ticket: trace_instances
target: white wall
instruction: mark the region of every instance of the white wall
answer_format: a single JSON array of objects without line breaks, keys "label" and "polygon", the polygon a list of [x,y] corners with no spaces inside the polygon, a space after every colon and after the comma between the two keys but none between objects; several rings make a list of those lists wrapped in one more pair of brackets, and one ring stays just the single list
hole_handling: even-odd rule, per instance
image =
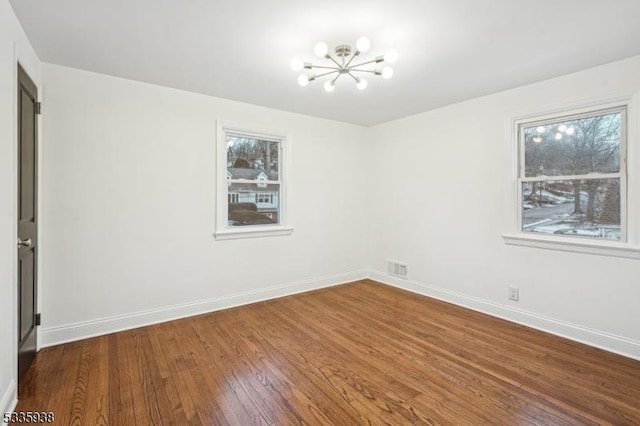
[{"label": "white wall", "polygon": [[[362,127],[354,126],[48,64],[43,64],[45,144],[42,159],[43,229],[41,297],[43,304],[42,344],[48,345],[89,335],[219,308],[329,284],[365,277],[365,173]],[[217,118],[259,127],[291,130],[293,159],[291,207],[294,229],[292,236],[226,241],[214,241],[215,183],[215,134]]]},{"label": "white wall", "polygon": [[8,1],[0,0],[0,335],[1,339],[0,350],[0,413],[10,409],[16,398],[15,388],[17,380],[17,326],[16,322],[17,290],[16,278],[17,252],[16,242],[17,236],[17,184],[16,165],[17,153],[16,124],[17,62],[18,60],[36,84],[40,87],[40,63],[16,18]]},{"label": "white wall", "polygon": [[[503,204],[505,192],[514,190],[510,183],[505,186],[505,178],[511,165],[505,157],[505,122],[507,117],[533,110],[556,107],[594,97],[607,97],[620,91],[638,90],[640,86],[640,56],[630,59],[517,89],[480,98],[374,127],[369,130],[369,173],[378,177],[370,180],[369,200],[374,200],[369,209],[369,259],[374,278],[540,328],[640,358],[640,261],[636,260],[504,245],[501,235],[505,230],[505,208],[511,213],[511,207]],[[384,276],[387,259],[409,262],[410,281],[394,280]],[[520,288],[520,302],[507,302],[507,288],[510,284]],[[638,156],[640,141],[631,139],[630,155]]]}]

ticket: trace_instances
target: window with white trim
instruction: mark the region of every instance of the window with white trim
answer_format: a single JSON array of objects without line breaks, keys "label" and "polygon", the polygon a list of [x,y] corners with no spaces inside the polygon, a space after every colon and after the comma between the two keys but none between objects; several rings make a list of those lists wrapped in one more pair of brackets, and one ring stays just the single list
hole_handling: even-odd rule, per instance
[{"label": "window with white trim", "polygon": [[518,180],[519,203],[521,207],[520,228],[523,233],[547,234],[619,241],[626,241],[625,217],[626,209],[626,106],[622,106],[577,114],[518,123],[518,133],[520,158]]},{"label": "window with white trim", "polygon": [[[274,193],[258,193],[257,195],[256,193],[256,202],[259,204],[274,204],[274,197]],[[277,201],[277,193],[275,193],[276,194],[276,198],[275,198]]]},{"label": "window with white trim", "polygon": [[218,165],[216,239],[224,239],[282,235],[290,234],[292,229],[288,221],[287,185],[288,137],[287,133],[258,130],[246,127],[218,124]]}]

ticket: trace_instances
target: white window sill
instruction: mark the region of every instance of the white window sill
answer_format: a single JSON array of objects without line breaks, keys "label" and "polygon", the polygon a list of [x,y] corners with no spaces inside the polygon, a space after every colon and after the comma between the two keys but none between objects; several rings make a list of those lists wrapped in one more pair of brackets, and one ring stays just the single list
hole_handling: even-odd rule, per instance
[{"label": "white window sill", "polygon": [[264,227],[252,226],[245,228],[225,229],[214,233],[215,240],[229,240],[234,239],[255,238],[290,235],[293,231],[293,227],[280,227],[270,226]]},{"label": "white window sill", "polygon": [[563,237],[543,236],[523,234],[507,234],[502,236],[507,245],[512,245],[530,247],[563,251],[608,256],[620,257],[634,259],[640,259],[640,247],[632,246],[627,243],[612,241],[597,241],[585,240],[568,237]]}]

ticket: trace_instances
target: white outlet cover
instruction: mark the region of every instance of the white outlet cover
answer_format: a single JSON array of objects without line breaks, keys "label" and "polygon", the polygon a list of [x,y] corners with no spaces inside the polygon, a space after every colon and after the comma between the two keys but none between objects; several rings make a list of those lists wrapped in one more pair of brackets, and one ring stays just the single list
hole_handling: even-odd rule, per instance
[{"label": "white outlet cover", "polygon": [[508,290],[508,297],[510,300],[517,301],[519,300],[519,289],[515,287],[509,287]]}]

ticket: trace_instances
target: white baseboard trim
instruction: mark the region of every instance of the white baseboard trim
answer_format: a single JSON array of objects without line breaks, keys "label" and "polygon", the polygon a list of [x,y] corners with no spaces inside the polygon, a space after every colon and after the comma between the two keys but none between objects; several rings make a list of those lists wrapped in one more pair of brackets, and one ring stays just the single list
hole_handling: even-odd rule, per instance
[{"label": "white baseboard trim", "polygon": [[369,278],[375,281],[422,295],[437,299],[536,329],[634,359],[640,360],[640,341],[634,340],[600,331],[519,309],[509,306],[455,292],[442,288],[418,282],[392,277],[379,271],[370,270]]},{"label": "white baseboard trim", "polygon": [[40,332],[40,339],[41,347],[46,347],[136,328],[239,306],[342,284],[367,278],[367,270],[361,270],[277,286],[270,287],[241,293],[156,309],[84,322],[46,328]]},{"label": "white baseboard trim", "polygon": [[[15,380],[12,379],[4,393],[0,399],[0,415],[4,414],[6,412],[13,412],[17,404],[17,388]],[[1,418],[0,421],[3,421],[3,425],[7,424]]]}]

